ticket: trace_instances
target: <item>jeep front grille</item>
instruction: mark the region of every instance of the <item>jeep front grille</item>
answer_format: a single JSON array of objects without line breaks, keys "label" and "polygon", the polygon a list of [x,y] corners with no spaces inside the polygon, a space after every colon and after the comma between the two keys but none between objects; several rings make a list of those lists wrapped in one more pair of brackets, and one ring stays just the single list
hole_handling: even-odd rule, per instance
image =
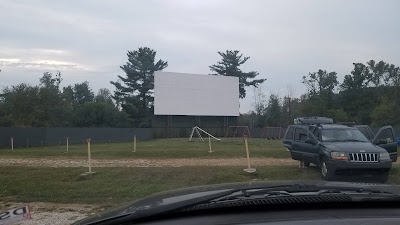
[{"label": "jeep front grille", "polygon": [[378,153],[349,153],[349,160],[352,162],[378,162]]}]

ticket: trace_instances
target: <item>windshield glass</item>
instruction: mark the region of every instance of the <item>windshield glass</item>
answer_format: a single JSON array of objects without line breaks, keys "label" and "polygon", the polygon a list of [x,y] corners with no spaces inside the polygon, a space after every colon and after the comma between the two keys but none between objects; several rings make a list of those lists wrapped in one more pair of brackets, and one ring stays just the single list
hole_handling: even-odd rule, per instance
[{"label": "windshield glass", "polygon": [[[400,0],[365,1],[277,0],[74,0],[0,0],[0,225],[2,212],[17,206],[27,206],[35,212],[53,210],[56,218],[64,218],[69,209],[77,214],[71,215],[71,221],[51,222],[38,221],[37,224],[68,224],[89,214],[141,199],[160,192],[192,187],[240,182],[322,181],[341,180],[342,171],[334,171],[332,160],[346,160],[350,163],[352,159],[330,153],[341,146],[333,141],[343,141],[347,151],[363,146],[389,152],[377,158],[376,165],[361,165],[365,172],[381,175],[392,184],[400,184],[400,163],[389,164],[398,159],[396,142],[400,135]],[[378,134],[380,128],[388,125],[393,127]],[[382,168],[379,160],[385,160],[387,168]],[[356,128],[369,135],[367,140]],[[320,167],[325,159],[328,168]]]},{"label": "windshield glass", "polygon": [[368,142],[368,140],[359,130],[355,129],[324,129],[326,130],[322,130],[322,141],[351,141]]}]

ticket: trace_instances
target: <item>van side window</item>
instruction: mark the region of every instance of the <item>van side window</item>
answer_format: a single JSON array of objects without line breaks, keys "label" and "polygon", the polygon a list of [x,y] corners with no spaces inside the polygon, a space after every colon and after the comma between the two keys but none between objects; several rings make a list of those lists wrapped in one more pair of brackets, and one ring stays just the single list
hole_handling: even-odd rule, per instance
[{"label": "van side window", "polygon": [[293,127],[289,127],[287,133],[286,132],[286,137],[284,138],[289,139],[293,139],[293,132],[294,128]]},{"label": "van side window", "polygon": [[295,139],[295,141],[299,141],[304,142],[307,138],[307,131],[304,129],[300,128],[296,128],[295,133],[294,141]]}]

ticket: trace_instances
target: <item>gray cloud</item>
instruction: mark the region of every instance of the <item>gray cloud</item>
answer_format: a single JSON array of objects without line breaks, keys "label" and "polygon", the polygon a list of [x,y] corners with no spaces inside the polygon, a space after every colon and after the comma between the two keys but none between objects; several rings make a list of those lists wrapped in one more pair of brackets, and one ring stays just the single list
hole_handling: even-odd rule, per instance
[{"label": "gray cloud", "polygon": [[[235,1],[187,0],[157,1],[121,1],[93,0],[74,2],[69,1],[28,0],[24,1],[1,1],[0,6],[0,65],[2,69],[0,86],[9,85],[22,81],[36,84],[41,73],[48,70],[62,70],[65,85],[88,80],[96,90],[102,87],[112,88],[108,81],[116,79],[116,75],[122,73],[118,67],[126,61],[126,51],[136,49],[141,46],[148,46],[157,50],[159,57],[170,62],[167,71],[195,73],[210,73],[208,66],[220,60],[216,52],[228,49],[238,49],[251,58],[243,70],[258,70],[261,76],[268,79],[264,87],[266,92],[285,94],[287,84],[291,83],[297,89],[298,95],[305,90],[300,82],[301,76],[321,68],[338,72],[340,78],[351,71],[352,62],[364,62],[370,59],[383,60],[400,65],[400,48],[398,44],[399,31],[396,27],[400,17],[397,11],[400,5],[399,1],[365,1],[361,0],[349,1],[290,0],[278,1]],[[241,102],[242,111],[247,111],[252,107],[251,90],[249,90],[249,98]],[[10,59],[19,59],[11,63]]]}]

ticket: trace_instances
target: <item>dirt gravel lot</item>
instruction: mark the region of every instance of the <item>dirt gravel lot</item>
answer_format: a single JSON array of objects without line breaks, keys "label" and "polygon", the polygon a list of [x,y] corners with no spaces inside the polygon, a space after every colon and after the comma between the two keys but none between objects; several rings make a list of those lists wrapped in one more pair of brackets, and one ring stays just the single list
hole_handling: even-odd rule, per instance
[{"label": "dirt gravel lot", "polygon": [[95,205],[69,204],[62,204],[48,203],[38,202],[26,203],[4,202],[0,201],[0,206],[1,211],[4,210],[21,207],[27,205],[29,206],[31,213],[32,219],[23,221],[16,224],[25,225],[59,225],[70,224],[76,221],[84,218],[97,212],[103,210]]},{"label": "dirt gravel lot", "polygon": [[[246,158],[237,158],[213,159],[185,158],[187,159],[126,159],[128,160],[121,159],[113,160],[101,159],[92,159],[92,167],[171,167],[194,166],[247,166]],[[77,159],[53,158],[55,159],[21,158],[0,158],[0,166],[21,166],[44,167],[85,167],[88,165],[87,160]],[[298,163],[291,159],[267,158],[255,158],[251,160],[251,164],[255,166],[275,166],[294,165]]]}]

